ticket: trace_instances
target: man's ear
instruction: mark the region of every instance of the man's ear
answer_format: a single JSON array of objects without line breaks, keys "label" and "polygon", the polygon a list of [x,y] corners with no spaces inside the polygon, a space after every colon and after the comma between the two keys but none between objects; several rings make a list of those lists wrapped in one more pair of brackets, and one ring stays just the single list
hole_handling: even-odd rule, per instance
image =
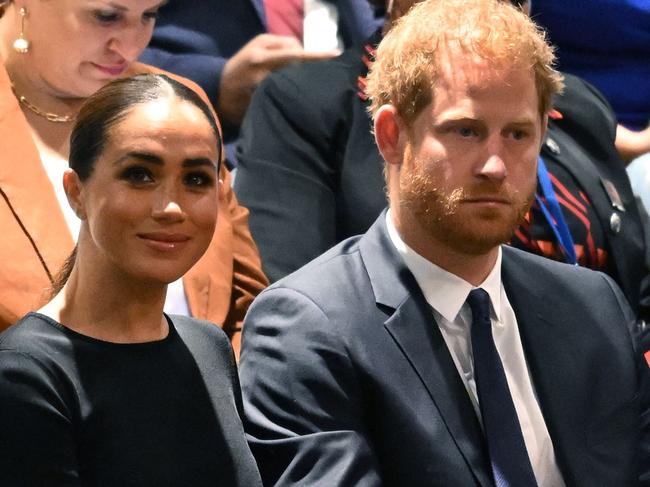
[{"label": "man's ear", "polygon": [[393,105],[388,104],[380,107],[375,116],[374,123],[374,133],[377,146],[384,160],[389,164],[401,164],[403,160],[405,145],[407,138],[406,127],[402,119]]},{"label": "man's ear", "polygon": [[86,214],[84,202],[84,198],[83,185],[77,173],[71,169],[66,169],[63,176],[63,185],[69,204],[77,216],[82,220],[86,220]]}]

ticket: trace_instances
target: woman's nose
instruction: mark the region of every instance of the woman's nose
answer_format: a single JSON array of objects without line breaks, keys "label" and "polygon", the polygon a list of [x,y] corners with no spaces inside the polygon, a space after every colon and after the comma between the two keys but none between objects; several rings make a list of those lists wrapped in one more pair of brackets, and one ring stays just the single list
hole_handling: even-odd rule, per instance
[{"label": "woman's nose", "polygon": [[163,191],[159,198],[154,204],[152,210],[152,217],[157,220],[170,222],[183,221],[185,218],[185,214],[179,201],[174,192],[170,191]]},{"label": "woman's nose", "polygon": [[123,29],[108,41],[108,49],[123,59],[129,64],[137,60],[150,40],[151,35],[143,32],[138,27],[129,27]]}]

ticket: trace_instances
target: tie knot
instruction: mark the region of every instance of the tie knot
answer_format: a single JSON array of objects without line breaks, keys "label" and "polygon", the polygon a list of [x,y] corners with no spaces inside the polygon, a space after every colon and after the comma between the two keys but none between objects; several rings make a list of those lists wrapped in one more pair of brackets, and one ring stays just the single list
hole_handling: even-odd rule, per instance
[{"label": "tie knot", "polygon": [[471,291],[468,296],[467,301],[472,311],[473,316],[475,320],[479,318],[489,321],[490,315],[490,300],[489,295],[483,288],[478,288]]}]

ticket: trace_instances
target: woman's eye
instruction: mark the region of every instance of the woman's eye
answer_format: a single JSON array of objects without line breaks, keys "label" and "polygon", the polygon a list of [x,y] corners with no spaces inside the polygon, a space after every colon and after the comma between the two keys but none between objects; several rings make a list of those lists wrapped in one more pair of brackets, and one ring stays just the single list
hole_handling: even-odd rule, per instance
[{"label": "woman's eye", "polygon": [[147,168],[136,166],[125,169],[121,176],[122,179],[136,185],[142,185],[150,183],[154,181],[152,174]]},{"label": "woman's eye", "polygon": [[118,13],[114,11],[97,10],[92,13],[97,21],[103,24],[109,24],[119,20],[120,17]]},{"label": "woman's eye", "polygon": [[203,173],[190,173],[184,176],[184,182],[185,184],[191,187],[200,187],[211,186],[215,180],[210,176]]}]

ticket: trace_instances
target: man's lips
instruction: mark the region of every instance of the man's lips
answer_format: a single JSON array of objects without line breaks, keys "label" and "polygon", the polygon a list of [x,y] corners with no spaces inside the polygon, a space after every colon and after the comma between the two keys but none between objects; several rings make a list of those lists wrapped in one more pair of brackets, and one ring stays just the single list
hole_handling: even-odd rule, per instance
[{"label": "man's lips", "polygon": [[511,204],[510,199],[505,197],[499,196],[474,196],[470,197],[466,197],[462,199],[462,202],[467,203],[484,204],[503,205],[507,205]]},{"label": "man's lips", "polygon": [[122,74],[127,68],[127,64],[124,62],[117,64],[102,64],[92,63],[97,69],[111,76],[118,76]]},{"label": "man's lips", "polygon": [[155,232],[148,233],[144,233],[138,234],[138,237],[145,241],[146,244],[158,250],[167,251],[177,250],[185,245],[190,239],[188,235],[177,233]]}]

